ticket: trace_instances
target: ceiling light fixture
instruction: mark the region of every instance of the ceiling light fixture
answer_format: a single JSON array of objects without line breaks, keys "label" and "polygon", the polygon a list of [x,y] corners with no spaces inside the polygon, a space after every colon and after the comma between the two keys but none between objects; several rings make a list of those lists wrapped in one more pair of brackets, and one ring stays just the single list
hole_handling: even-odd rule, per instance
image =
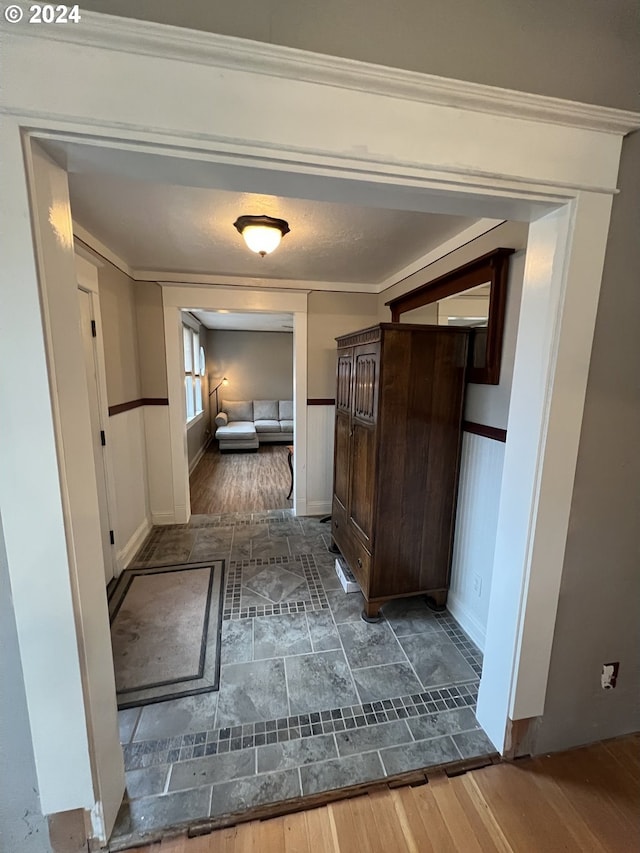
[{"label": "ceiling light fixture", "polygon": [[278,246],[283,236],[291,231],[288,224],[285,220],[275,218],[265,215],[242,215],[235,221],[234,226],[243,237],[248,248],[262,257],[274,251]]}]

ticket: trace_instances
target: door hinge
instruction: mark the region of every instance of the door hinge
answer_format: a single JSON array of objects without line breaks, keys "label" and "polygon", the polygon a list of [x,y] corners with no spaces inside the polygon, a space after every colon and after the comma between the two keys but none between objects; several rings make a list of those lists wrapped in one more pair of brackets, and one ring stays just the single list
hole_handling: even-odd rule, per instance
[{"label": "door hinge", "polygon": [[115,543],[114,531],[112,530],[109,531],[110,543],[112,545],[116,544]]},{"label": "door hinge", "polygon": [[96,337],[97,335],[96,324],[95,320],[91,320],[91,329],[92,337]]},{"label": "door hinge", "polygon": [[106,436],[104,430],[100,430],[100,436],[101,444],[102,446],[106,446]]}]

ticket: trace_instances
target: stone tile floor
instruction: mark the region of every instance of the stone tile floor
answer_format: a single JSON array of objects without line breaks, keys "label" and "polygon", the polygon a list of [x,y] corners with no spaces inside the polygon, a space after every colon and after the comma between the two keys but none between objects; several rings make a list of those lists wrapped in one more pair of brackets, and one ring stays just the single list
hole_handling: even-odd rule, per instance
[{"label": "stone tile floor", "polygon": [[377,625],[360,621],[363,599],[359,593],[344,594],[334,569],[335,557],[327,551],[329,529],[316,518],[294,518],[289,510],[193,517],[189,525],[155,528],[134,561],[137,567],[224,558],[226,571],[220,690],[119,712],[128,791],[111,840],[111,850],[121,849],[149,834],[174,825],[206,821],[256,806],[378,779],[415,769],[495,752],[473,715],[482,665],[481,654],[448,613],[432,613],[420,598],[391,602],[383,608],[384,620]]}]

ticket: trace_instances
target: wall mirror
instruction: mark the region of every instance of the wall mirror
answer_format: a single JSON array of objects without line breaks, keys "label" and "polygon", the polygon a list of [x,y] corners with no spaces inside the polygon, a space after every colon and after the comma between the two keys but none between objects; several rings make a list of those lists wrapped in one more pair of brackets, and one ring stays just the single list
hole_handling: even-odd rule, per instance
[{"label": "wall mirror", "polygon": [[516,250],[509,248],[499,248],[386,303],[390,307],[393,322],[465,326],[472,329],[469,353],[468,378],[470,382],[482,384],[499,384],[500,366],[506,302],[509,257]]}]

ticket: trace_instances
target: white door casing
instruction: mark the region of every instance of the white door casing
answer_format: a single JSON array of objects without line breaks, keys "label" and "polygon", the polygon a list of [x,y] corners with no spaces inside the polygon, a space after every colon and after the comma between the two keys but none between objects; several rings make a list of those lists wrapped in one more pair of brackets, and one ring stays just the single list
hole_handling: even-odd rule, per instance
[{"label": "white door casing", "polygon": [[190,516],[189,478],[186,430],[186,413],[183,389],[184,385],[181,310],[214,310],[224,309],[234,311],[278,313],[291,311],[293,318],[293,348],[294,442],[296,450],[294,457],[294,513],[305,516],[307,509],[307,293],[298,291],[254,290],[247,288],[236,288],[180,286],[163,284],[163,298],[170,427],[170,434],[165,442],[156,444],[155,451],[160,462],[171,459],[173,478],[174,523],[186,523]]},{"label": "white door casing", "polygon": [[[14,383],[8,366],[16,349],[15,335],[0,334],[0,377],[5,405],[0,411],[0,501],[41,800],[44,812],[86,806],[95,794],[88,782],[89,759],[116,790],[122,775],[97,742],[111,735],[111,720],[100,719],[98,696],[80,661],[103,653],[108,639],[87,637],[85,621],[93,609],[71,595],[68,581],[47,601],[49,621],[32,632],[32,588],[42,582],[42,554],[37,542],[24,543],[26,511],[36,511],[58,576],[63,577],[80,541],[74,538],[67,558],[57,468],[64,483],[70,459],[56,452],[52,420],[43,418],[38,444],[4,412],[37,413],[30,394],[46,370],[39,314],[39,286],[33,259],[33,238],[41,255],[40,278],[45,295],[52,239],[45,209],[32,231],[21,143],[22,128],[38,128],[25,143],[29,160],[36,136],[72,138],[213,163],[234,161],[288,176],[292,186],[320,176],[333,186],[366,193],[373,186],[403,198],[408,192],[429,198],[434,210],[534,220],[526,267],[503,483],[497,541],[493,588],[503,592],[491,600],[479,718],[499,750],[503,750],[509,716],[527,717],[542,713],[590,352],[612,193],[615,187],[622,135],[640,125],[637,115],[377,67],[249,42],[85,14],[82,28],[55,31],[15,28],[5,35],[2,143],[5,162],[0,182],[7,227],[0,229],[0,246],[6,279],[0,317],[20,316],[31,342],[22,362],[26,383]],[[49,348],[61,334],[81,353],[77,316],[72,310],[66,319],[56,312],[56,324],[45,323]],[[53,719],[76,724],[62,756],[47,742]],[[32,176],[35,190],[48,181],[49,165]],[[89,465],[92,450],[86,437],[75,448]],[[54,383],[50,393],[54,408],[68,392]],[[52,74],[41,74],[43,38]],[[111,708],[113,685],[104,683],[103,704]],[[44,698],[40,677],[58,686]],[[99,529],[93,523],[92,547],[99,550]],[[40,641],[46,630],[46,666]],[[82,722],[92,719],[92,738]],[[493,626],[498,610],[505,625]],[[86,401],[82,423],[89,428]],[[71,51],[66,40],[83,44]]]},{"label": "white door casing", "polygon": [[[119,740],[113,664],[102,555],[99,508],[92,443],[92,431],[83,348],[66,173],[35,144],[27,149],[26,156],[41,294],[48,367],[43,373],[51,385],[52,432],[42,438],[54,442],[53,450],[58,462],[54,489],[40,481],[32,512],[46,516],[57,506],[64,519],[58,533],[67,532],[62,552],[55,553],[55,531],[51,530],[52,550],[45,534],[41,533],[47,553],[34,568],[27,545],[27,579],[34,581],[25,591],[30,605],[22,629],[37,645],[36,658],[47,666],[38,683],[30,685],[28,702],[43,813],[50,813],[82,807],[90,813],[93,836],[104,844],[112,829],[124,790],[124,766]],[[49,623],[41,634],[34,630],[33,614],[46,611]],[[65,619],[64,598],[72,602],[72,623]],[[66,637],[71,646],[60,659],[60,638]],[[38,596],[44,597],[43,608],[38,605]]]}]

